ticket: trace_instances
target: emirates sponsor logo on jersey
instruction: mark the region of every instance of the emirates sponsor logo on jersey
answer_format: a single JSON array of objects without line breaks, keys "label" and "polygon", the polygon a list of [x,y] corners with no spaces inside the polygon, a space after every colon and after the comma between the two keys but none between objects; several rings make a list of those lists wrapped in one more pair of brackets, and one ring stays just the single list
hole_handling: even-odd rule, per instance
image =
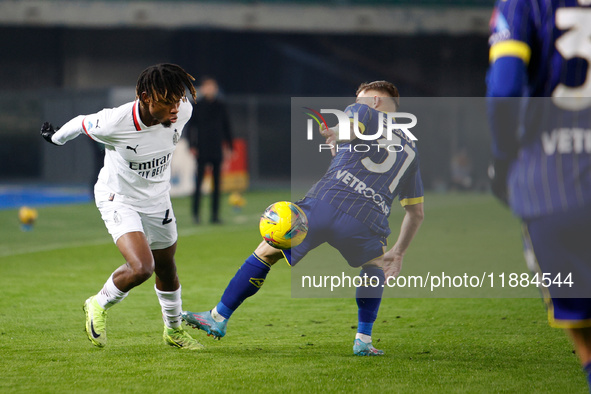
[{"label": "emirates sponsor logo on jersey", "polygon": [[157,176],[162,174],[169,166],[171,161],[172,153],[166,155],[159,158],[155,158],[150,161],[137,163],[138,162],[129,162],[129,168],[132,170],[137,171],[138,175],[144,178],[149,178]]}]

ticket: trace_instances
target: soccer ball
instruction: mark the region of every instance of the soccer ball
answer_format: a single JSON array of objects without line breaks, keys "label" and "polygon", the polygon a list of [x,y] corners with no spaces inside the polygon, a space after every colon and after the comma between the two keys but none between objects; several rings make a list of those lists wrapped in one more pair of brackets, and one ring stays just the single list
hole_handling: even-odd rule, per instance
[{"label": "soccer ball", "polygon": [[24,206],[20,208],[18,213],[19,217],[19,221],[23,224],[27,224],[29,225],[34,223],[38,216],[37,210],[34,209],[26,206]]},{"label": "soccer ball", "polygon": [[303,241],[307,234],[308,230],[308,221],[306,215],[297,205],[287,201],[281,201],[270,205],[264,212],[260,219],[259,226],[261,235],[266,242],[273,247],[279,249],[288,249],[298,245]]},{"label": "soccer ball", "polygon": [[243,206],[244,207],[246,204],[246,200],[242,195],[242,194],[238,192],[234,192],[229,196],[228,201],[231,206],[232,206],[235,211],[239,212]]},{"label": "soccer ball", "polygon": [[32,227],[38,216],[37,210],[26,206],[22,206],[19,210],[18,214],[19,220],[22,226],[23,231],[28,231],[32,229]]}]

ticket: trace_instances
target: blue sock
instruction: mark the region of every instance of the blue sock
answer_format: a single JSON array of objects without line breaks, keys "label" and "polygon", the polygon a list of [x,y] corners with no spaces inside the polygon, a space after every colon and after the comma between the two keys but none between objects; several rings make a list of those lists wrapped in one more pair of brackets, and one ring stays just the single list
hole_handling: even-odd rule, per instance
[{"label": "blue sock", "polygon": [[591,393],[591,362],[588,362],[583,368],[587,376],[587,379],[590,391]]},{"label": "blue sock", "polygon": [[217,306],[217,310],[220,315],[228,319],[232,314],[242,303],[245,299],[255,294],[262,286],[267,275],[271,267],[254,253],[248,257],[232,279],[225,290],[223,294],[220,302]]},{"label": "blue sock", "polygon": [[[375,322],[381,301],[383,292],[383,288],[385,277],[383,270],[377,267],[368,267],[361,270],[360,275],[363,281],[364,275],[367,275],[367,287],[358,287],[356,291],[356,299],[358,307],[358,327],[357,332],[363,334],[371,336],[374,322]],[[369,279],[376,276],[378,280],[372,283]],[[371,287],[372,284],[377,287]]]}]

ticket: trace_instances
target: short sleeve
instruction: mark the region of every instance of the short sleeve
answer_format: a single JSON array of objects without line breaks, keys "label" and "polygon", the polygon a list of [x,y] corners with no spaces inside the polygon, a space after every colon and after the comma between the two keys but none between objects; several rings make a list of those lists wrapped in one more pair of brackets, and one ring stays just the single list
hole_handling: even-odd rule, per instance
[{"label": "short sleeve", "polygon": [[419,168],[417,167],[416,171],[412,175],[408,176],[400,186],[399,199],[402,206],[413,205],[419,204],[424,202],[424,192],[423,185]]},{"label": "short sleeve", "polygon": [[357,117],[358,127],[359,131],[363,134],[369,129],[372,130],[376,130],[378,125],[378,119],[377,112],[368,106],[364,104],[357,103],[347,107],[345,110],[345,113],[349,118],[351,122],[355,122],[355,117]]},{"label": "short sleeve", "polygon": [[513,57],[521,59],[526,64],[528,64],[531,56],[531,49],[533,37],[531,18],[531,6],[529,1],[519,0],[499,0],[493,11],[490,22],[490,32],[489,43],[490,47],[489,58],[491,64],[501,57]]},{"label": "short sleeve", "polygon": [[110,133],[112,123],[119,121],[114,118],[115,109],[104,109],[96,113],[84,116],[82,120],[82,127],[86,135],[95,141],[108,145],[112,145],[114,141]]}]

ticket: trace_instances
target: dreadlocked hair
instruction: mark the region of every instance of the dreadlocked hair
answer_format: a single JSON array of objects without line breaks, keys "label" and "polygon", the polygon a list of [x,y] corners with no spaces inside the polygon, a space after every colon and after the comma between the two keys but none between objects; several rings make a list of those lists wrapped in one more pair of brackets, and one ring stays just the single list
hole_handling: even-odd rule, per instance
[{"label": "dreadlocked hair", "polygon": [[196,79],[189,74],[182,68],[176,64],[164,63],[148,67],[139,75],[136,87],[136,98],[140,98],[142,92],[146,92],[149,97],[155,101],[168,102],[178,102],[186,96],[185,87],[190,91],[194,101],[196,101],[196,90],[192,82]]}]

